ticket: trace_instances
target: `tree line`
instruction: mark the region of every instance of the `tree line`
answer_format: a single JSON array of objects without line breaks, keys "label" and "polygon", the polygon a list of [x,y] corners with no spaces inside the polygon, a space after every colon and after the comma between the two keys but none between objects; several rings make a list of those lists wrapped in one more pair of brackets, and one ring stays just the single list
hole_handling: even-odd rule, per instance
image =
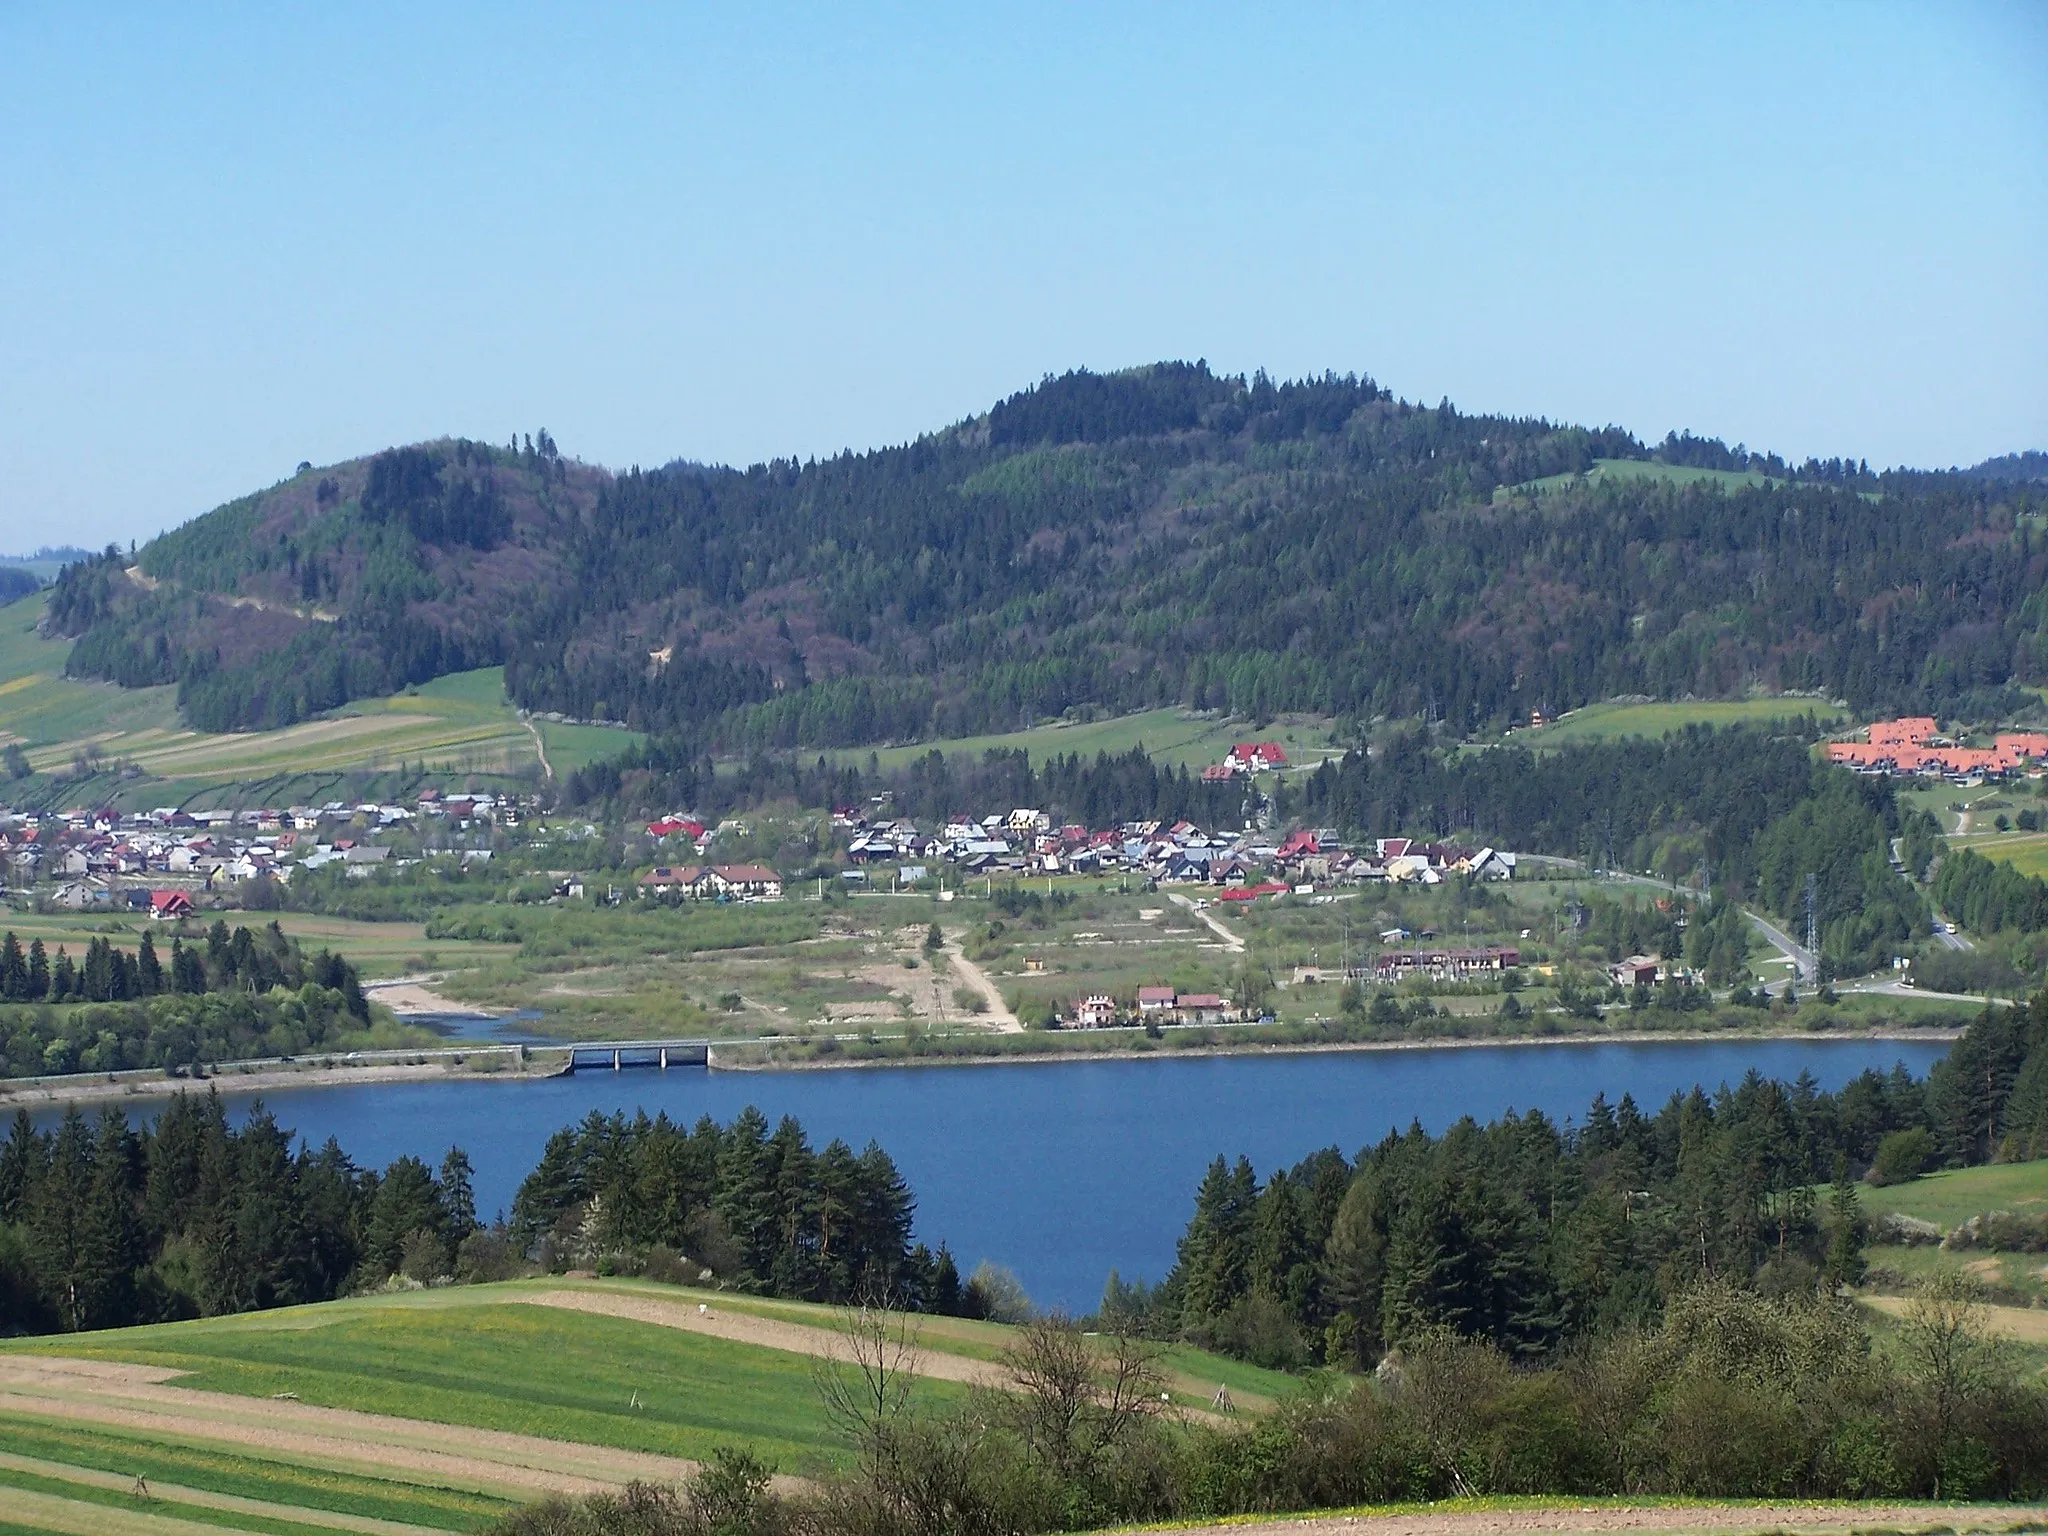
[{"label": "tree line", "polygon": [[747,1290],[811,1301],[845,1302],[859,1295],[885,1297],[902,1309],[981,1316],[988,1304],[973,1280],[963,1282],[949,1251],[911,1243],[915,1200],[890,1157],[872,1141],[858,1155],[841,1139],[814,1150],[797,1120],[786,1116],[774,1127],[750,1105],[725,1127],[706,1116],[688,1129],[660,1117],[592,1114],[555,1134],[516,1195],[509,1226],[514,1244],[539,1262],[697,1278],[693,1270]]},{"label": "tree line", "polygon": [[1440,1328],[1522,1359],[1545,1359],[1583,1340],[1655,1325],[1674,1298],[1707,1281],[1779,1296],[1825,1292],[1861,1280],[1867,1227],[1850,1182],[1879,1161],[1965,1166],[2048,1151],[2048,992],[2025,1008],[1986,1011],[1924,1082],[1867,1071],[1833,1094],[1804,1077],[1789,1086],[1752,1073],[1736,1086],[1676,1095],[1654,1114],[1596,1097],[1580,1125],[1560,1127],[1536,1111],[1480,1125],[1467,1118],[1438,1136],[1412,1125],[1348,1160],[1333,1147],[1259,1181],[1248,1161],[1216,1159],[1203,1180],[1172,1272],[1155,1287],[1113,1281],[1104,1306],[1163,1336],[1188,1338],[1269,1364],[1296,1366],[1315,1361],[1366,1366],[1405,1341]]},{"label": "tree line", "polygon": [[90,939],[82,963],[74,963],[62,945],[52,960],[38,936],[24,950],[11,930],[0,941],[0,1063],[10,1077],[154,1068],[190,1070],[204,1063],[261,1056],[289,1056],[334,1045],[369,1029],[372,1011],[353,964],[325,949],[309,955],[275,923],[255,930],[215,920],[202,943],[187,944],[175,934],[168,957],[159,957],[153,934],[145,930],[132,957],[101,936]]},{"label": "tree line", "polygon": [[2008,862],[1991,860],[1969,848],[1945,854],[1935,871],[1931,887],[1935,902],[1959,924],[1975,934],[1994,934],[2004,932],[2033,933],[2048,927],[2048,882],[2037,876],[2024,874]]},{"label": "tree line", "polygon": [[262,994],[278,987],[294,990],[309,984],[342,993],[349,1013],[367,1025],[370,1014],[355,965],[325,948],[308,957],[297,940],[285,934],[275,920],[260,931],[215,920],[202,945],[188,946],[174,934],[168,959],[159,957],[153,933],[145,928],[133,957],[100,936],[90,939],[82,962],[75,963],[61,944],[52,960],[41,937],[33,937],[25,951],[12,929],[0,941],[0,1000],[9,1003],[120,1002],[171,994],[184,995],[234,991]]},{"label": "tree line", "polygon": [[911,1241],[915,1199],[888,1155],[872,1142],[857,1155],[840,1140],[814,1150],[796,1120],[770,1124],[751,1106],[724,1128],[707,1118],[686,1131],[663,1119],[592,1116],[557,1133],[520,1187],[509,1221],[479,1222],[468,1157],[452,1147],[436,1168],[408,1155],[379,1171],[358,1166],[334,1139],[317,1149],[299,1144],[259,1102],[238,1127],[213,1092],[176,1094],[153,1123],[135,1126],[113,1107],[90,1120],[74,1105],[54,1130],[40,1132],[22,1109],[0,1149],[0,1334],[111,1327],[320,1301],[385,1284],[390,1278],[484,1280],[575,1265],[681,1281],[711,1277],[760,1294],[823,1301],[886,1295],[895,1306],[980,1316],[989,1308],[986,1281],[961,1279],[949,1252]]},{"label": "tree line", "polygon": [[237,1128],[216,1094],[174,1096],[153,1124],[135,1127],[113,1107],[89,1121],[74,1104],[54,1131],[38,1133],[25,1110],[18,1111],[0,1154],[0,1332],[74,1331],[247,1311],[326,1300],[402,1272],[420,1278],[449,1273],[465,1243],[478,1232],[468,1159],[452,1148],[436,1171],[416,1157],[400,1157],[382,1171],[360,1168],[332,1138],[318,1150],[299,1145],[259,1103]]}]

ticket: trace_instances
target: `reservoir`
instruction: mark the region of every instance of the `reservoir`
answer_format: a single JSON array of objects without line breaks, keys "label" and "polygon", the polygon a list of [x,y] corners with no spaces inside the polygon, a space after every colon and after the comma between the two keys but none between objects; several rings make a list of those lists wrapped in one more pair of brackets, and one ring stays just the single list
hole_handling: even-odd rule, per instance
[{"label": "reservoir", "polygon": [[[379,1167],[408,1152],[435,1164],[453,1143],[472,1159],[480,1217],[508,1209],[519,1181],[537,1163],[549,1134],[593,1111],[665,1113],[687,1125],[706,1113],[723,1122],[751,1103],[771,1119],[794,1114],[818,1148],[838,1136],[858,1150],[872,1138],[890,1153],[918,1198],[917,1237],[935,1246],[945,1239],[965,1273],[986,1258],[1014,1269],[1037,1304],[1092,1311],[1110,1269],[1156,1282],[1170,1267],[1202,1173],[1216,1155],[1251,1157],[1261,1176],[1332,1144],[1348,1157],[1414,1120],[1437,1132],[1466,1114],[1484,1122],[1512,1108],[1577,1119],[1598,1091],[1655,1112],[1673,1092],[1737,1082],[1749,1069],[1789,1081],[1805,1070],[1831,1090],[1866,1069],[1904,1065],[1919,1078],[1947,1051],[1943,1041],[1747,1040],[1446,1047],[1305,1054],[767,1072],[602,1070],[524,1084],[461,1081],[304,1088],[264,1096],[281,1124],[316,1146],[333,1135],[359,1164]],[[237,1120],[252,1096],[226,1094]],[[37,1122],[50,1126],[61,1111],[42,1110]]]}]

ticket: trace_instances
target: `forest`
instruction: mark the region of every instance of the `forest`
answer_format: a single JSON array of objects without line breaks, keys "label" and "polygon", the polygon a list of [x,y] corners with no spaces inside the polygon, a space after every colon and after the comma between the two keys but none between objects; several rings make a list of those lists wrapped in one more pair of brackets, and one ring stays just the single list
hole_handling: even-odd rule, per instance
[{"label": "forest", "polygon": [[370,1024],[370,1008],[354,965],[326,949],[310,955],[274,922],[259,931],[215,920],[201,945],[174,935],[168,955],[159,957],[152,932],[144,931],[133,958],[101,937],[90,940],[82,962],[75,963],[61,945],[53,960],[38,937],[24,950],[12,930],[0,942],[0,1043],[7,1077],[158,1067],[179,1068],[258,1055],[286,1056],[321,1047]]},{"label": "forest", "polygon": [[1672,1298],[1704,1282],[1725,1282],[1777,1296],[1860,1282],[1866,1226],[1850,1185],[1894,1146],[1924,1147],[1928,1163],[1954,1167],[2048,1155],[2048,992],[2023,1009],[1987,1010],[1924,1082],[1867,1071],[1837,1093],[1750,1076],[1711,1095],[1697,1088],[1647,1115],[1626,1096],[1614,1106],[1596,1097],[1580,1123],[1562,1128],[1535,1111],[1481,1126],[1468,1119],[1435,1136],[1413,1125],[1348,1160],[1334,1147],[1259,1181],[1249,1161],[1216,1159],[1201,1184],[1173,1271],[1155,1287],[1114,1282],[1105,1303],[1147,1330],[1193,1339],[1267,1364],[1370,1363],[1395,1344],[1438,1328],[1488,1344],[1512,1358],[1540,1360],[1580,1340],[1656,1324]]},{"label": "forest", "polygon": [[661,1117],[590,1114],[582,1123],[557,1132],[518,1191],[509,1223],[513,1244],[545,1266],[587,1265],[605,1273],[621,1267],[669,1277],[686,1261],[739,1288],[798,1299],[842,1303],[861,1295],[887,1296],[906,1310],[985,1316],[986,1303],[973,1280],[964,1281],[943,1242],[936,1252],[911,1240],[915,1200],[889,1156],[872,1141],[857,1155],[840,1139],[814,1151],[798,1121],[786,1116],[771,1130],[765,1116],[750,1105],[723,1128],[706,1115],[688,1130]]},{"label": "forest", "polygon": [[[2048,676],[2046,486],[1972,474],[1887,472],[1835,459],[1796,466],[1689,435],[1646,446],[1627,433],[1406,403],[1369,378],[1248,379],[1175,362],[1113,374],[1068,373],[899,447],[733,469],[682,463],[614,475],[563,457],[547,434],[505,447],[449,440],[312,471],[199,518],[132,554],[111,551],[65,570],[50,598],[51,632],[76,637],[72,672],[129,684],[177,682],[188,719],[211,730],[271,726],[455,669],[500,663],[521,707],[628,723],[691,750],[774,751],[973,734],[1081,711],[1180,703],[1256,716],[1302,709],[1353,720],[1419,717],[1459,735],[1618,694],[1719,697],[1754,687],[1824,690],[1859,709],[1992,716],[2028,707],[2018,685]],[[1606,459],[1746,472],[1754,485],[1577,476]]]},{"label": "forest", "polygon": [[216,1093],[175,1095],[154,1123],[136,1127],[112,1107],[90,1121],[74,1106],[53,1132],[38,1132],[23,1109],[0,1147],[0,1334],[110,1327],[322,1301],[398,1277],[481,1281],[574,1264],[694,1282],[706,1271],[745,1291],[807,1299],[844,1300],[864,1287],[904,1305],[974,1314],[980,1292],[960,1279],[949,1254],[910,1243],[915,1200],[886,1153],[872,1143],[858,1155],[837,1141],[816,1152],[793,1119],[774,1128],[751,1106],[724,1128],[707,1119],[686,1132],[663,1120],[592,1117],[551,1137],[541,1162],[521,1184],[510,1226],[479,1223],[466,1154],[452,1147],[437,1167],[403,1156],[381,1171],[359,1167],[333,1139],[317,1150],[299,1144],[259,1103],[237,1128]]}]

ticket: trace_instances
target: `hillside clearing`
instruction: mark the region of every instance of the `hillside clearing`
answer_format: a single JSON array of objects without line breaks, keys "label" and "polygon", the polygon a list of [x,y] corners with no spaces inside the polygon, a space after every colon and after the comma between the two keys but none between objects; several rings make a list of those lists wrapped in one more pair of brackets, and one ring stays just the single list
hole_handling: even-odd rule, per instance
[{"label": "hillside clearing", "polygon": [[45,592],[0,609],[0,743],[20,743],[39,778],[29,786],[56,789],[49,777],[73,772],[81,755],[93,753],[103,762],[133,764],[161,786],[95,775],[92,789],[122,788],[152,804],[197,802],[206,790],[267,780],[278,780],[278,803],[313,798],[317,775],[394,772],[407,768],[507,777],[539,772],[541,748],[558,775],[623,750],[638,738],[624,730],[544,720],[525,721],[505,697],[502,667],[446,675],[398,695],[358,700],[338,711],[279,730],[216,734],[191,730],[178,718],[175,686],[128,689],[63,676],[72,641],[44,639],[35,631],[48,606]]},{"label": "hillside clearing", "polygon": [[1800,719],[1809,714],[1824,723],[1846,718],[1846,710],[1822,698],[1799,695],[1783,695],[1735,700],[1670,702],[1612,701],[1588,705],[1541,729],[1517,731],[1512,738],[1517,745],[1544,748],[1633,737],[1658,738],[1696,724],[1717,727]]},{"label": "hillside clearing", "polygon": [[1330,722],[1311,716],[1287,716],[1261,727],[1245,721],[1169,707],[1089,722],[1053,723],[1010,732],[866,749],[843,749],[822,754],[834,762],[865,765],[872,756],[883,770],[899,768],[931,752],[978,757],[989,751],[1027,750],[1035,764],[1053,756],[1077,755],[1090,760],[1099,752],[1117,756],[1142,745],[1155,762],[1192,771],[1221,761],[1235,741],[1268,740],[1279,742],[1296,765],[1342,753],[1330,736]]}]

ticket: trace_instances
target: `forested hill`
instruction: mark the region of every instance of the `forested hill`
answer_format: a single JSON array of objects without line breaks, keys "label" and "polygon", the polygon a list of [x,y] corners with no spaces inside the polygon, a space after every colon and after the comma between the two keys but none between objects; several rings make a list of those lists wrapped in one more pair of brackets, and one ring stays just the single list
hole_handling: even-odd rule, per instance
[{"label": "forested hill", "polygon": [[176,681],[191,722],[210,729],[265,726],[446,671],[502,662],[515,702],[735,747],[844,745],[1009,727],[1085,705],[1114,710],[1176,701],[1255,714],[1296,707],[1344,715],[1428,715],[1462,731],[1617,693],[1724,695],[1753,686],[1824,689],[1863,707],[1998,714],[2006,687],[2048,677],[2046,486],[1963,474],[1887,473],[1838,460],[1797,465],[1689,436],[1647,447],[1629,434],[1407,404],[1367,379],[1246,380],[1175,362],[1119,374],[1052,377],[973,418],[900,447],[736,470],[687,464],[617,476],[562,458],[547,438],[509,448],[448,440],[300,475],[158,538],[131,561],[114,552],[65,572],[48,622],[78,638],[72,670],[129,684]]}]

